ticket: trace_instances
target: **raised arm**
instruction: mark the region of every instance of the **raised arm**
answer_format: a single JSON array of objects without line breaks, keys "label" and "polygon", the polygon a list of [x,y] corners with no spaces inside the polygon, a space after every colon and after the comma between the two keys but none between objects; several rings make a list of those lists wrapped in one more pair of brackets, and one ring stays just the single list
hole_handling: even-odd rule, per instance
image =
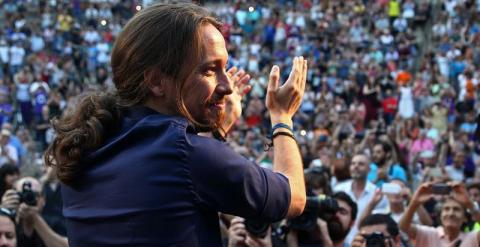
[{"label": "raised arm", "polygon": [[[292,69],[289,77],[283,85],[279,86],[280,72],[278,66],[273,66],[270,75],[266,99],[266,105],[270,115],[272,126],[280,126],[277,124],[284,124],[292,128],[293,126],[292,117],[297,111],[301,103],[305,87],[307,68],[307,61],[301,57],[296,57],[293,61]],[[274,156],[273,165],[274,171],[284,174],[289,180],[291,195],[291,201],[287,216],[292,217],[298,216],[303,212],[306,201],[306,194],[302,161],[299,149],[295,140],[289,136],[283,135],[278,135],[273,138],[274,150]],[[284,127],[275,129],[273,134],[280,132],[289,133],[293,135],[289,129]]]},{"label": "raised arm", "polygon": [[404,232],[408,234],[411,239],[415,239],[417,231],[416,226],[412,222],[413,217],[418,208],[422,205],[432,197],[431,188],[432,187],[431,183],[423,183],[417,190],[412,198],[412,199],[401,219],[399,223],[399,228]]}]

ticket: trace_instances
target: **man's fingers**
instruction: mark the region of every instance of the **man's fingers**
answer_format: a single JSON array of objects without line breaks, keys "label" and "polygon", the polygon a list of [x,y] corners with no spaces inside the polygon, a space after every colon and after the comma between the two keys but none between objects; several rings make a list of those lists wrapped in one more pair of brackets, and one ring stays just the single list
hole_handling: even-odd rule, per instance
[{"label": "man's fingers", "polygon": [[244,96],[250,92],[252,88],[252,86],[250,85],[246,85],[242,91],[240,95],[243,97]]},{"label": "man's fingers", "polygon": [[251,78],[249,74],[245,74],[241,76],[239,82],[238,81],[239,85],[249,84],[248,83]]},{"label": "man's fingers", "polygon": [[304,58],[301,55],[297,60],[297,74],[298,74],[296,79],[296,83],[299,87],[301,90],[301,85],[304,78],[303,73]]},{"label": "man's fingers", "polygon": [[17,192],[14,190],[7,190],[5,193],[5,195],[10,195],[14,194],[17,195]]},{"label": "man's fingers", "polygon": [[271,70],[269,78],[268,89],[268,91],[272,91],[272,92],[277,90],[278,88],[280,75],[279,68],[277,65],[274,65]]},{"label": "man's fingers", "polygon": [[305,89],[307,77],[308,66],[307,61],[305,58],[303,61],[302,75],[303,77],[301,83],[301,85],[302,93]]},{"label": "man's fingers", "polygon": [[295,57],[292,64],[292,68],[288,80],[287,78],[287,82],[284,84],[292,84],[294,85],[298,83],[297,81],[299,74],[298,62],[299,58],[297,57]]},{"label": "man's fingers", "polygon": [[238,68],[234,66],[235,67],[231,67],[227,72],[227,73],[230,77],[235,76],[233,75],[237,72]]},{"label": "man's fingers", "polygon": [[242,78],[246,73],[244,69],[241,69],[235,73],[234,72],[234,76],[238,78]]}]

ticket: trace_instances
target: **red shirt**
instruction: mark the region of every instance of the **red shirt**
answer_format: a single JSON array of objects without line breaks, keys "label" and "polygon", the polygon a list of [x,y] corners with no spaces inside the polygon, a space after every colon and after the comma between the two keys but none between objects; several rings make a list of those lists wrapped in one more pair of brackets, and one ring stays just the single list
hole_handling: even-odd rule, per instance
[{"label": "red shirt", "polygon": [[384,113],[389,113],[393,114],[395,113],[397,109],[398,101],[396,97],[387,97],[389,98],[385,98],[382,103],[383,107],[383,109]]}]

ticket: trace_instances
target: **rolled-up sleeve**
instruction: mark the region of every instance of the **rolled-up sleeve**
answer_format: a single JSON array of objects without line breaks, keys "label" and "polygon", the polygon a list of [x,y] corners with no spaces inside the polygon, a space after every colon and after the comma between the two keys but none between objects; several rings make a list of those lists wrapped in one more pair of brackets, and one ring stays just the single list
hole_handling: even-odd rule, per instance
[{"label": "rolled-up sleeve", "polygon": [[186,168],[192,181],[192,192],[196,200],[202,208],[204,207],[225,213],[236,215],[248,218],[253,217],[260,219],[272,221],[280,220],[286,216],[290,203],[290,188],[288,180],[284,175],[262,168],[238,154],[225,144],[212,139],[198,136],[192,136],[188,142]]}]

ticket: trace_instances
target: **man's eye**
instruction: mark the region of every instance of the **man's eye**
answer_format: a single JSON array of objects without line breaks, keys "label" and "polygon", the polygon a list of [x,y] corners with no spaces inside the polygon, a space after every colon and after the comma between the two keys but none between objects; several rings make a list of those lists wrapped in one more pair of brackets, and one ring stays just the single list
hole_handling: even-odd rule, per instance
[{"label": "man's eye", "polygon": [[212,68],[208,68],[204,70],[204,74],[207,75],[211,75],[215,74],[215,69],[213,66]]}]

